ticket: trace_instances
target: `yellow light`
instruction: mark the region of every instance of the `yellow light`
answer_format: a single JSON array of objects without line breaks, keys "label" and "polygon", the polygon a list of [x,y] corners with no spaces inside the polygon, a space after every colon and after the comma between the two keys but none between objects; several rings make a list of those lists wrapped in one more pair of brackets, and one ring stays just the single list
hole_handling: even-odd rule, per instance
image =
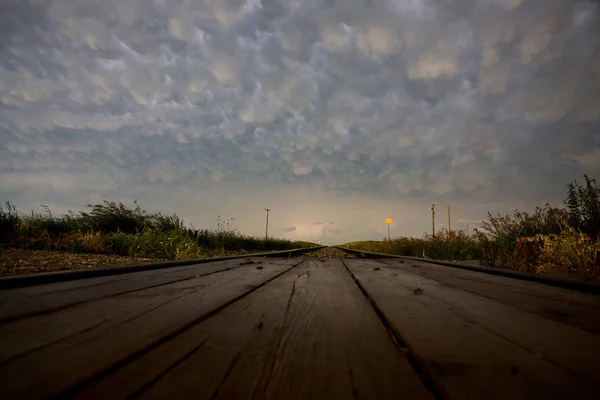
[{"label": "yellow light", "polygon": [[390,218],[386,218],[385,223],[389,225],[390,224],[392,223],[392,219]]}]

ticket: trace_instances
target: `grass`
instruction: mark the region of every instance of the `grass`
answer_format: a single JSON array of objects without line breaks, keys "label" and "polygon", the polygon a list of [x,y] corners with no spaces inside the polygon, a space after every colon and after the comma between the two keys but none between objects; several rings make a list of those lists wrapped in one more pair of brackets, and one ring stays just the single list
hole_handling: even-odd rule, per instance
[{"label": "grass", "polygon": [[448,235],[447,231],[442,230],[437,232],[435,237],[426,234],[421,237],[398,237],[390,240],[376,241],[353,242],[344,244],[343,247],[360,250],[374,252],[413,257],[417,257],[442,260],[478,260],[482,258],[483,254],[482,248],[476,237],[468,235],[466,231],[456,231]]},{"label": "grass", "polygon": [[283,250],[317,246],[309,242],[270,238],[268,239],[243,235],[233,228],[232,219],[217,218],[217,230],[204,229],[200,230],[185,226],[184,221],[175,214],[149,213],[141,208],[136,201],[131,209],[121,203],[104,201],[103,203],[88,206],[91,210],[87,212],[74,213],[70,211],[66,215],[54,216],[48,207],[42,206],[45,212],[25,214],[18,212],[16,208],[8,202],[0,206],[0,246],[29,249],[54,250],[87,253],[108,254],[173,260],[219,256],[236,252],[259,252]]},{"label": "grass", "polygon": [[547,203],[544,207],[536,207],[532,213],[516,210],[511,215],[489,214],[487,220],[482,221],[482,226],[472,232],[456,231],[449,234],[444,230],[436,233],[435,238],[427,234],[420,238],[410,237],[399,237],[391,240],[354,242],[342,245],[353,249],[399,255],[454,261],[479,260],[482,265],[500,268],[508,268],[531,273],[562,272],[578,272],[588,279],[594,279],[599,275],[600,267],[600,188],[595,180],[585,175],[583,185],[575,181],[567,184],[567,196],[564,202],[565,208],[554,207]]}]

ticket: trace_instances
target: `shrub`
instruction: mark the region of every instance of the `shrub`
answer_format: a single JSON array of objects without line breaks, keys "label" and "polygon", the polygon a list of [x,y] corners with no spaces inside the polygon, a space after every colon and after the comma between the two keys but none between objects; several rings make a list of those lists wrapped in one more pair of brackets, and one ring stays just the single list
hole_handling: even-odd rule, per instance
[{"label": "shrub", "polygon": [[136,242],[136,238],[134,234],[129,234],[121,232],[117,232],[110,235],[105,239],[106,246],[110,249],[110,252],[118,255],[125,256],[133,256],[134,248]]},{"label": "shrub", "polygon": [[420,238],[410,237],[400,237],[389,240],[385,239],[380,242],[373,241],[352,243],[346,246],[359,250],[391,254],[412,257],[418,257],[445,260],[477,260],[482,257],[483,251],[480,244],[474,235],[470,235],[465,231],[455,231],[449,234],[446,230],[441,230],[434,236],[427,234]]},{"label": "shrub", "polygon": [[9,243],[13,241],[19,225],[20,219],[15,207],[7,201],[3,207],[0,203],[0,244],[4,245]]},{"label": "shrub", "polygon": [[100,204],[88,205],[93,209],[89,212],[69,213],[60,217],[54,217],[47,206],[43,206],[45,213],[19,214],[14,206],[7,202],[5,207],[0,206],[0,245],[8,245],[25,248],[63,250],[78,252],[109,253],[173,259],[196,257],[207,255],[222,255],[228,252],[245,250],[251,252],[291,249],[315,245],[307,242],[296,242],[271,238],[267,239],[243,235],[233,228],[232,219],[218,219],[217,231],[186,229],[183,221],[179,216],[159,213],[151,214],[142,209],[136,201],[132,210],[121,203],[104,201]]},{"label": "shrub", "polygon": [[600,240],[600,188],[595,179],[591,179],[586,175],[584,175],[585,185],[580,185],[576,180],[567,185],[567,198],[564,202],[567,207],[568,213],[568,222],[570,226],[586,234],[595,240]]},{"label": "shrub", "polygon": [[70,232],[63,234],[61,234],[51,240],[45,248],[55,250],[92,253],[110,253],[109,249],[106,242],[107,235],[100,233],[79,232]]},{"label": "shrub", "polygon": [[158,213],[153,215],[147,216],[145,222],[144,226],[148,228],[156,229],[164,231],[171,231],[175,230],[182,231],[185,229],[184,221],[180,217],[175,214],[169,215],[163,215],[162,213]]},{"label": "shrub", "polygon": [[522,260],[523,255],[528,253],[528,245],[523,242],[519,242],[519,238],[530,237],[542,234],[560,234],[568,215],[566,211],[547,204],[545,207],[536,207],[533,214],[517,210],[511,215],[502,216],[499,214],[495,217],[488,213],[488,220],[483,222],[481,228],[475,230],[478,242],[482,245],[482,260],[485,265],[504,268],[509,267],[519,269],[523,263],[528,264],[530,260]]},{"label": "shrub", "polygon": [[570,227],[566,227],[562,234],[538,235],[534,237],[521,239],[522,242],[530,244],[535,254],[530,266],[529,272],[533,272],[537,273],[550,271],[555,269],[569,272],[578,271],[583,272],[586,278],[593,279],[597,273],[597,268],[598,256],[600,252],[600,241],[594,241],[587,235]]},{"label": "shrub", "polygon": [[141,233],[131,234],[120,232],[110,235],[106,240],[112,251],[117,254],[142,257],[173,260],[178,259],[199,258],[203,256],[203,252],[193,239],[192,239],[183,231],[174,230],[170,231],[163,231],[156,229],[146,228]]},{"label": "shrub", "polygon": [[143,230],[147,216],[146,211],[141,209],[136,200],[134,203],[136,207],[133,209],[129,209],[122,203],[109,202],[105,200],[102,204],[87,205],[93,209],[90,213],[82,212],[75,214],[70,212],[70,218],[78,224],[81,231],[91,232],[114,233],[119,231],[126,233],[133,233]]}]

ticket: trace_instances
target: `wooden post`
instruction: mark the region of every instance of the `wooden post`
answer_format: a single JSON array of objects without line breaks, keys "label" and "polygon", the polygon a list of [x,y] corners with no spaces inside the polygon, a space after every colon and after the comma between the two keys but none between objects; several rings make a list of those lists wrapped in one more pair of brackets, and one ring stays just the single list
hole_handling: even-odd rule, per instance
[{"label": "wooden post", "polygon": [[448,227],[448,237],[450,238],[452,234],[451,227],[451,222],[450,209],[450,205],[447,205]]},{"label": "wooden post", "polygon": [[270,209],[265,208],[266,212],[267,210],[266,221],[266,228],[265,239],[268,239],[268,227],[269,213]]},{"label": "wooden post", "polygon": [[432,217],[432,238],[435,238],[435,211],[434,206],[435,208],[435,203],[431,205]]}]

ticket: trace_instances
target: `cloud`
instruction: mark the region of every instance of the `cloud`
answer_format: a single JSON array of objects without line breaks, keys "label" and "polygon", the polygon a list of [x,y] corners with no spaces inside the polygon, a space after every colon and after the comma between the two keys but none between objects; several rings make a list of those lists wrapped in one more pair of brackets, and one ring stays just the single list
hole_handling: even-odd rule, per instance
[{"label": "cloud", "polygon": [[282,229],[286,232],[294,232],[298,229],[294,226],[286,228],[284,228]]},{"label": "cloud", "polygon": [[324,223],[320,221],[316,221],[318,222],[313,222],[312,226],[313,225],[323,225]]},{"label": "cloud", "polygon": [[450,55],[446,55],[433,53],[424,53],[419,56],[417,60],[410,65],[408,69],[408,77],[412,79],[428,79],[444,77],[452,77],[456,75],[459,69],[459,64],[457,59]]},{"label": "cloud", "polygon": [[394,31],[390,27],[379,24],[374,24],[359,28],[356,37],[356,46],[364,55],[369,56],[377,57],[390,55],[396,52],[399,46],[399,41]]},{"label": "cloud", "polygon": [[[150,207],[185,213],[194,224],[213,224],[215,210],[227,207],[245,232],[263,235],[263,208],[273,208],[273,228],[295,237],[326,241],[386,236],[375,209],[388,217],[401,206],[414,211],[414,220],[401,226],[405,234],[418,234],[428,229],[427,216],[420,218],[421,204],[450,201],[466,221],[486,217],[483,209],[468,206],[474,204],[532,207],[546,201],[560,203],[565,183],[586,173],[600,177],[598,162],[600,113],[600,35],[599,7],[595,2],[559,0],[475,0],[470,8],[455,2],[377,0],[346,3],[287,0],[176,1],[106,0],[101,4],[76,0],[3,4],[0,25],[0,196],[23,205],[46,203],[69,206],[107,199],[147,198]],[[340,235],[310,221],[335,221]]]},{"label": "cloud", "polygon": [[458,223],[465,224],[473,226],[477,226],[482,224],[482,221],[480,220],[474,220],[459,218],[457,221]]},{"label": "cloud", "polygon": [[579,155],[573,158],[587,171],[597,171],[600,167],[600,147],[593,150]]}]

